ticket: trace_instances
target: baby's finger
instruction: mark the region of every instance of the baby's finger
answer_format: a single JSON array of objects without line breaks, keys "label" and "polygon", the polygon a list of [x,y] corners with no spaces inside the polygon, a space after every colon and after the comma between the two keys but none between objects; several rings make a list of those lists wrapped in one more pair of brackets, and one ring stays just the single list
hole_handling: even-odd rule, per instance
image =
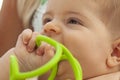
[{"label": "baby's finger", "polygon": [[22,34],[23,36],[22,35],[23,42],[24,44],[28,44],[28,43],[31,38],[32,34],[32,30],[28,29],[27,29],[25,30],[24,30]]},{"label": "baby's finger", "polygon": [[45,49],[46,46],[49,45],[49,44],[43,41],[42,41],[40,46],[37,48],[36,53],[37,55],[42,56],[44,55]]},{"label": "baby's finger", "polygon": [[29,42],[27,46],[27,50],[30,52],[31,52],[35,49],[36,45],[35,40],[37,35],[39,35],[39,33],[37,32],[33,32],[31,39],[30,38]]},{"label": "baby's finger", "polygon": [[40,56],[43,56],[46,43],[44,42],[42,42],[40,46],[36,49],[36,54]]},{"label": "baby's finger", "polygon": [[55,50],[51,45],[47,45],[44,50],[43,60],[45,63],[49,61],[54,55],[55,54]]},{"label": "baby's finger", "polygon": [[21,47],[25,48],[25,44],[27,44],[32,34],[32,31],[29,29],[25,29],[18,37],[18,38],[17,42],[16,47]]},{"label": "baby's finger", "polygon": [[55,51],[55,48],[48,44],[44,42],[42,42],[40,46],[37,48],[36,53],[37,55],[41,56],[42,60],[42,64],[44,64],[50,60],[54,55]]}]

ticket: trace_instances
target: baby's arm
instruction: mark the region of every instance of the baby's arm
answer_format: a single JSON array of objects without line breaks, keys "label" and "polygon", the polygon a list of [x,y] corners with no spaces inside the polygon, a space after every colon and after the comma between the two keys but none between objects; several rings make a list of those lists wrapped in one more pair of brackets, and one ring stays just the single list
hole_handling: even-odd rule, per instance
[{"label": "baby's arm", "polygon": [[[45,63],[49,60],[54,56],[54,48],[48,44],[44,43],[40,46],[41,47],[36,48],[35,40],[37,35],[39,35],[39,33],[35,32],[30,31],[32,30],[27,29],[25,30],[19,35],[16,46],[15,47],[15,48],[10,49],[0,60],[0,80],[9,80],[9,58],[11,54],[14,54],[17,58],[19,62],[18,62],[20,67],[20,71],[27,71],[35,69],[39,67]],[[4,73],[1,73],[2,72]]]}]

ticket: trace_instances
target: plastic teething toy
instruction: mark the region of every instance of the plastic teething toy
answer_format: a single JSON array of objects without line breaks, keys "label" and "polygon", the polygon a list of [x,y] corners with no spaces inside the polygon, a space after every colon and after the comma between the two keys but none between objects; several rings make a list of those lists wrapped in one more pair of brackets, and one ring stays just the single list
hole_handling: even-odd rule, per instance
[{"label": "plastic teething toy", "polygon": [[54,80],[55,76],[56,76],[57,72],[58,63],[62,60],[68,60],[70,64],[72,67],[74,74],[76,80],[82,80],[82,71],[81,67],[79,63],[72,55],[68,49],[66,48],[61,44],[53,40],[48,37],[40,35],[38,37],[37,35],[36,42],[37,46],[40,46],[42,40],[43,41],[44,41],[55,47],[56,51],[56,52],[53,58],[44,65],[41,67],[32,71],[28,72],[19,72],[19,66],[17,62],[17,58],[16,57],[12,55],[10,58],[11,58],[10,61],[10,80],[24,80],[28,78],[33,78],[31,77],[39,76],[45,73],[49,70],[53,70],[52,71],[48,79],[49,80]]}]

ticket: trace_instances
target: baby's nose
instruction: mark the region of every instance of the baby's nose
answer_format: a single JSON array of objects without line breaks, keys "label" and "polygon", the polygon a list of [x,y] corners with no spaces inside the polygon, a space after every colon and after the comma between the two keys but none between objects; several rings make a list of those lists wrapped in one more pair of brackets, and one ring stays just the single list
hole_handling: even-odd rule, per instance
[{"label": "baby's nose", "polygon": [[55,34],[53,35],[57,34],[56,35],[61,33],[61,31],[60,27],[57,26],[51,22],[47,23],[44,27],[44,30],[43,30],[45,34],[51,35]]}]

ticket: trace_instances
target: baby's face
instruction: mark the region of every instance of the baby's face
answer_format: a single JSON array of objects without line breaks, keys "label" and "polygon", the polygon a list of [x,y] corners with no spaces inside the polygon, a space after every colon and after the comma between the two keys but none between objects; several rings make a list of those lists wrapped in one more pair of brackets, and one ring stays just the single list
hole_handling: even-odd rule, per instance
[{"label": "baby's face", "polygon": [[[99,16],[100,16],[100,6],[97,5],[94,1],[90,0],[48,0],[48,5],[45,13],[43,16],[43,33],[61,43],[66,46],[79,61],[82,67],[83,71],[84,78],[87,78],[97,76],[106,73],[106,58],[109,53],[110,53],[111,47],[110,36],[107,29],[101,20]],[[61,64],[60,62],[60,67],[63,70],[59,69],[59,73],[58,75],[64,72],[64,76],[69,77],[75,77],[70,73],[72,73],[69,66],[68,67],[66,62],[62,62]]]}]

